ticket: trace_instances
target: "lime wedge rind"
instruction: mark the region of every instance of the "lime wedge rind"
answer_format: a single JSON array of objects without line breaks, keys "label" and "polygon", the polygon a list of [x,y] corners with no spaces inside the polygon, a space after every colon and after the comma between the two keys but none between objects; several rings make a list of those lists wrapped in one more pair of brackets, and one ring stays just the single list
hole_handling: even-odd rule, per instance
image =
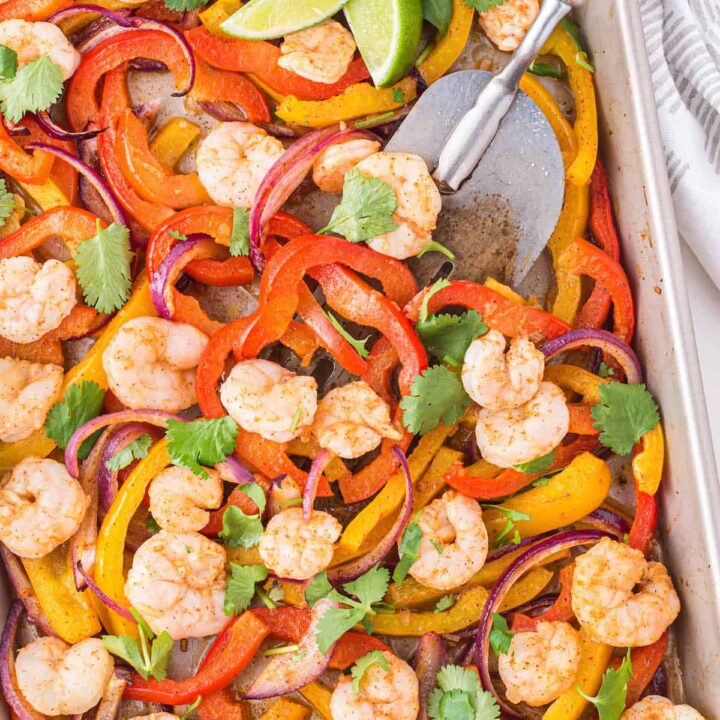
[{"label": "lime wedge rind", "polygon": [[270,40],[279,38],[315,25],[335,15],[344,7],[348,0],[251,0],[221,24],[221,29],[227,34],[241,39],[254,40]]}]

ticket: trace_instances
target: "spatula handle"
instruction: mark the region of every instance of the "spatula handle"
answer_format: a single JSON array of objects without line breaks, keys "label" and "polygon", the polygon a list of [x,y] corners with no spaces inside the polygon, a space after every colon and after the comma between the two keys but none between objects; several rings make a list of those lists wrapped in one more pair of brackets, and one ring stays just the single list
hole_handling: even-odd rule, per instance
[{"label": "spatula handle", "polygon": [[544,0],[538,15],[505,68],[484,87],[475,104],[462,118],[450,134],[441,154],[433,177],[440,183],[441,190],[454,191],[473,171],[496,135],[501,122],[509,110],[517,93],[519,81],[533,61],[560,20],[568,14],[574,5],[578,5],[577,0]]}]

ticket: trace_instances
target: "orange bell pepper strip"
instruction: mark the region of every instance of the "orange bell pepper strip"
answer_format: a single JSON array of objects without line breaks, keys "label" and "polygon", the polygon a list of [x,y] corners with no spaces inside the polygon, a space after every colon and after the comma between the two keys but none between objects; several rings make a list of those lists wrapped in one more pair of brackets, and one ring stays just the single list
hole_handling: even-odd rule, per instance
[{"label": "orange bell pepper strip", "polygon": [[574,570],[574,563],[570,563],[562,568],[559,574],[560,584],[560,592],[553,605],[543,612],[535,616],[530,616],[520,613],[513,613],[511,621],[511,631],[518,632],[536,631],[539,622],[572,622],[575,616],[572,609],[571,596],[572,581]]},{"label": "orange bell pepper strip", "polygon": [[639,490],[650,495],[656,495],[661,481],[664,464],[665,448],[665,442],[662,424],[658,423],[656,427],[643,435],[640,441],[641,446],[634,449],[632,464],[633,477],[637,480]]},{"label": "orange bell pepper strip", "polygon": [[312,709],[295,701],[282,697],[281,696],[258,720],[308,720],[312,714]]},{"label": "orange bell pepper strip", "polygon": [[165,169],[150,151],[147,130],[129,107],[119,116],[117,128],[116,160],[125,178],[136,193],[145,201],[164,205],[176,209],[192,207],[211,201],[196,172],[184,174],[176,174]]},{"label": "orange bell pepper strip", "polygon": [[156,132],[150,144],[150,150],[155,158],[168,170],[173,170],[190,145],[202,134],[199,126],[181,117],[173,117]]},{"label": "orange bell pepper strip", "polygon": [[474,11],[464,0],[453,0],[452,4],[453,8],[450,22],[446,34],[437,41],[425,59],[416,67],[426,84],[430,85],[446,74],[461,55],[466,46],[472,26]]},{"label": "orange bell pepper strip", "polygon": [[24,151],[18,142],[9,135],[3,123],[0,121],[0,169],[18,181],[37,184],[41,184],[48,180],[54,161],[54,157],[48,153],[38,150],[29,153]]},{"label": "orange bell pepper strip", "polygon": [[[626,709],[640,700],[641,695],[652,680],[663,660],[667,649],[668,641],[668,635],[667,630],[656,642],[648,646],[632,648],[631,655],[632,675],[628,681],[626,697]],[[614,657],[609,666],[617,670],[620,666],[622,659]]]},{"label": "orange bell pepper strip", "polygon": [[568,409],[570,417],[569,433],[588,436],[598,435],[599,431],[594,426],[594,420],[591,415],[592,406],[586,403],[568,403]]},{"label": "orange bell pepper strip", "polygon": [[257,40],[243,40],[227,37],[218,37],[209,33],[205,27],[200,26],[186,32],[185,36],[193,50],[201,59],[215,68],[234,72],[251,73],[282,95],[290,95],[307,100],[322,100],[338,94],[349,86],[369,78],[369,73],[362,59],[358,57],[353,60],[344,76],[336,83],[320,83],[309,80],[283,68],[277,63],[281,53],[280,48],[269,42]]},{"label": "orange bell pepper strip", "polygon": [[200,720],[250,720],[251,716],[251,712],[248,703],[236,700],[234,691],[228,687],[226,687],[209,694],[204,697],[197,710]]},{"label": "orange bell pepper strip", "polygon": [[73,5],[73,0],[8,0],[0,5],[0,22],[12,19],[20,19],[30,21],[42,21],[47,20],[50,16],[59,11],[67,8]]}]

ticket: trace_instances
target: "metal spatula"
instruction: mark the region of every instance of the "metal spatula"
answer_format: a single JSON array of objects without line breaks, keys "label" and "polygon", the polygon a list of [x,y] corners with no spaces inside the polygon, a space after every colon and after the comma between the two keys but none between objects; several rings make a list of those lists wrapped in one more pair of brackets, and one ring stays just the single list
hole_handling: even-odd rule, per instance
[{"label": "metal spatula", "polygon": [[[482,71],[461,71],[445,76],[427,89],[387,145],[387,150],[414,153],[424,158],[444,194],[442,211],[434,238],[455,251],[462,278],[482,281],[489,274],[519,284],[540,255],[555,227],[562,206],[564,189],[564,171],[561,153],[552,128],[536,104],[518,89],[518,83],[559,21],[580,3],[576,0],[544,0],[537,18],[505,68],[496,75]],[[437,271],[438,257],[430,255],[412,262],[420,283],[429,281]]]}]

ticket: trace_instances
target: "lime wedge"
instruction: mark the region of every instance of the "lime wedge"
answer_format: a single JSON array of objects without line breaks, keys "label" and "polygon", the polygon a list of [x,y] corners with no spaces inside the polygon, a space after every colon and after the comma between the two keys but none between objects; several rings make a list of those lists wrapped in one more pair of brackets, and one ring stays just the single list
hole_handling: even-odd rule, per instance
[{"label": "lime wedge", "polygon": [[404,75],[413,63],[417,55],[420,41],[423,17],[422,0],[350,0],[345,7],[345,14],[361,54],[377,87],[387,87],[392,85]]},{"label": "lime wedge", "polygon": [[225,34],[244,39],[263,40],[279,38],[317,24],[339,12],[348,0],[251,0],[220,25]]}]

